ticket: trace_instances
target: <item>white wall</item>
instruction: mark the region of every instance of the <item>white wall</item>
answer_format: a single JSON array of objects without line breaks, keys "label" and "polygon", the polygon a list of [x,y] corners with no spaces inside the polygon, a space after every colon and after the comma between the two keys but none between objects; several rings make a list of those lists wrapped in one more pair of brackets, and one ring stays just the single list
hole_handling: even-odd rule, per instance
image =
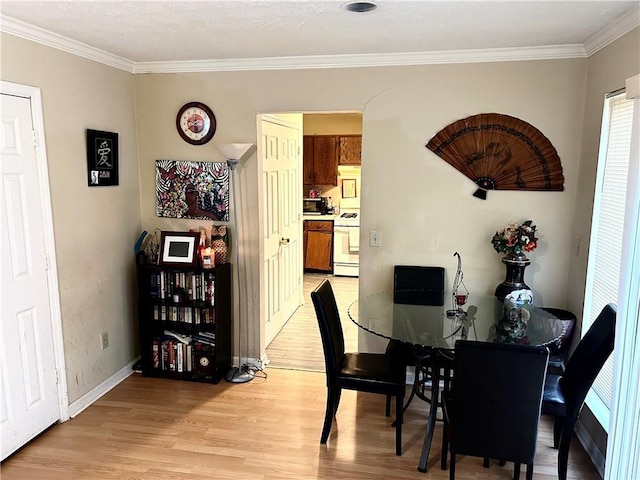
[{"label": "white wall", "polygon": [[[587,63],[586,59],[479,64],[296,71],[234,72],[136,76],[135,81],[141,181],[142,222],[146,230],[197,228],[199,221],[156,219],[154,208],[154,159],[162,158],[189,160],[222,160],[211,144],[196,148],[183,142],[175,131],[174,121],[177,110],[184,102],[198,100],[212,107],[218,121],[218,130],[212,142],[256,142],[255,115],[262,112],[363,110],[362,236],[375,227],[383,233],[383,247],[372,248],[361,242],[361,294],[390,288],[393,263],[438,264],[447,267],[449,283],[455,270],[454,251],[461,253],[465,268],[465,281],[472,293],[491,293],[504,278],[504,268],[489,242],[494,232],[508,221],[532,218],[539,227],[540,246],[531,256],[532,263],[526,273],[526,281],[534,289],[538,303],[565,307],[570,252],[571,228],[575,207]],[[431,137],[450,122],[469,115],[491,112],[505,113],[523,119],[540,129],[557,148],[564,169],[565,192],[490,192],[486,202],[473,197],[474,184],[424,147]],[[242,181],[245,196],[242,215],[249,219],[246,234],[252,249],[257,249],[259,235],[256,156],[245,165]],[[250,253],[252,283],[249,292],[252,339],[251,355],[258,356],[259,304],[257,252]]]},{"label": "white wall", "polygon": [[[1,80],[40,87],[42,93],[43,109],[55,237],[69,400],[73,402],[134,360],[138,354],[135,306],[135,274],[133,256],[133,246],[140,231],[140,199],[132,75],[85,59],[8,35],[1,34]],[[105,130],[119,133],[119,186],[88,188],[85,129]],[[108,330],[110,346],[102,352],[99,335]]]}]

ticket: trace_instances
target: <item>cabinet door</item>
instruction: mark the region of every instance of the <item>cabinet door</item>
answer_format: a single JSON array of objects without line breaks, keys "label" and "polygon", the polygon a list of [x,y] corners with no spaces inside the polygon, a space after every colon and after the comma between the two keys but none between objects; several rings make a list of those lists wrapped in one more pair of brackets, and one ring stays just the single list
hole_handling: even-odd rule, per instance
[{"label": "cabinet door", "polygon": [[332,233],[321,232],[317,231],[308,231],[307,237],[307,247],[305,263],[305,268],[310,269],[330,272],[332,269]]},{"label": "cabinet door", "polygon": [[303,185],[313,185],[314,181],[313,177],[314,159],[314,136],[303,136]]},{"label": "cabinet door", "polygon": [[303,263],[304,267],[302,268],[306,268],[306,256],[307,252],[308,232],[308,227],[309,221],[304,221],[303,224]]},{"label": "cabinet door", "polygon": [[339,165],[361,165],[362,135],[354,135],[352,136],[341,136],[339,139]]},{"label": "cabinet door", "polygon": [[333,232],[333,221],[309,220],[305,223],[307,223],[307,231],[319,231],[329,233]]},{"label": "cabinet door", "polygon": [[334,136],[313,136],[313,185],[337,185],[338,147],[338,137]]}]

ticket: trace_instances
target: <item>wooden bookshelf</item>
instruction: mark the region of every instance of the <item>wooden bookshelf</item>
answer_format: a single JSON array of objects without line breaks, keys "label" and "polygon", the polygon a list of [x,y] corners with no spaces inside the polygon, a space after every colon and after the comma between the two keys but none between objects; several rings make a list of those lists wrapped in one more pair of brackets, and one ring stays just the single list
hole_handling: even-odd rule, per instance
[{"label": "wooden bookshelf", "polygon": [[141,356],[141,368],[144,376],[203,382],[218,383],[232,366],[231,309],[231,267],[227,262],[212,269],[171,267],[143,264],[137,266],[139,336]]}]

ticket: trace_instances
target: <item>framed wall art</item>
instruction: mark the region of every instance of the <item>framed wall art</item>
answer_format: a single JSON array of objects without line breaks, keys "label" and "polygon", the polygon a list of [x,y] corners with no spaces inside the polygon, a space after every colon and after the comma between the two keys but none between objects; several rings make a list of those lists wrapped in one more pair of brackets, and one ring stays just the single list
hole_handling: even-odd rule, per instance
[{"label": "framed wall art", "polygon": [[342,198],[356,198],[356,179],[342,179]]},{"label": "framed wall art", "polygon": [[92,187],[101,186],[113,186],[119,184],[118,161],[118,133],[86,129],[87,159],[87,176],[88,186]]},{"label": "framed wall art", "polygon": [[229,170],[226,163],[165,160],[156,160],[156,213],[158,217],[197,219],[209,219],[217,221],[229,221]]},{"label": "framed wall art", "polygon": [[160,254],[158,260],[158,265],[163,266],[195,267],[197,262],[197,243],[200,236],[200,232],[183,232],[161,231]]}]

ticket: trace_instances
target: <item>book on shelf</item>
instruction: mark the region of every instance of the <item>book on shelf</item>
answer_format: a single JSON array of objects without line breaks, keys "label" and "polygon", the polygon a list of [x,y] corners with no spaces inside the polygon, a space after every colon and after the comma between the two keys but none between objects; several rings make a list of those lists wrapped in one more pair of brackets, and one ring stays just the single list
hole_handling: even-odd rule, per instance
[{"label": "book on shelf", "polygon": [[192,338],[193,341],[212,346],[216,346],[215,339],[216,338],[211,338],[210,336],[206,336],[199,334],[194,334],[193,333]]},{"label": "book on shelf", "polygon": [[179,334],[179,333],[168,330],[164,330],[164,335],[167,336],[171,337],[185,344],[191,343],[192,340],[190,336]]},{"label": "book on shelf", "polygon": [[183,347],[185,347],[185,344],[180,342],[181,343],[179,343],[175,345],[176,351],[176,370],[178,373],[182,373],[184,369],[183,366],[184,366],[184,362]]},{"label": "book on shelf", "polygon": [[193,353],[193,349],[191,344],[187,344],[189,345],[186,345],[186,368],[187,372],[192,372],[193,370],[193,359],[192,357]]},{"label": "book on shelf", "polygon": [[170,371],[175,371],[176,367],[176,361],[175,354],[174,343],[171,339],[167,342],[168,358],[168,366]]},{"label": "book on shelf", "polygon": [[168,333],[161,337],[156,337],[152,344],[152,369],[167,372],[178,373],[193,372],[195,363],[196,352],[198,352],[197,358],[213,355],[215,343],[209,335],[203,335],[200,339],[193,338],[189,343],[185,343],[186,338],[178,334],[181,338],[174,337],[175,332],[167,331]]},{"label": "book on shelf", "polygon": [[153,341],[152,348],[152,368],[156,369],[160,368],[160,355],[161,355],[159,342],[157,339]]},{"label": "book on shelf", "polygon": [[152,298],[167,299],[172,299],[174,293],[182,293],[185,300],[194,301],[201,301],[211,306],[215,306],[215,272],[168,272],[162,270],[150,276],[150,295]]}]

